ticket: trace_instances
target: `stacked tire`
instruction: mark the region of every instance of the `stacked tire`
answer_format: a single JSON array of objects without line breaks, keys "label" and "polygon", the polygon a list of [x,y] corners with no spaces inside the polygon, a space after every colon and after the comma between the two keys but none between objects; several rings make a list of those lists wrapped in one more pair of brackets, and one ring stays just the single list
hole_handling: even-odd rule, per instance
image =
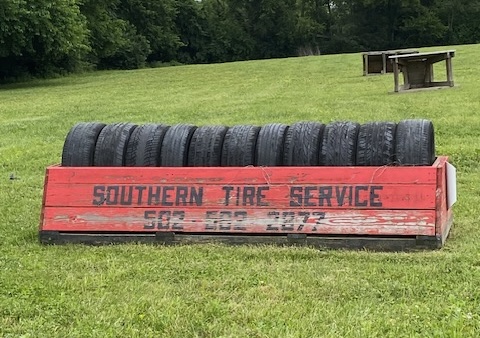
[{"label": "stacked tire", "polygon": [[220,126],[203,126],[199,127],[189,124],[178,124],[171,126],[163,124],[153,124],[137,125],[130,123],[105,124],[96,122],[79,123],[72,127],[65,140],[62,155],[62,166],[141,167],[200,167],[263,166],[339,166],[432,165],[435,159],[434,128],[432,122],[424,119],[411,119],[398,122],[374,122],[362,124],[348,121],[333,122],[326,125],[318,122],[298,122],[291,125],[272,123],[260,127],[252,125]]}]

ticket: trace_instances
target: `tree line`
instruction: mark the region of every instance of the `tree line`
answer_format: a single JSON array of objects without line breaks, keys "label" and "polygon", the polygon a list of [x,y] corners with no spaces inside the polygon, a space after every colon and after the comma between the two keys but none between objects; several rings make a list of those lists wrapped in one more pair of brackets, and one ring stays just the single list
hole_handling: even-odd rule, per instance
[{"label": "tree line", "polygon": [[437,45],[480,43],[480,0],[357,0],[337,1],[315,0],[0,0],[0,81],[25,76],[45,76],[84,69],[131,69],[168,63],[212,63],[229,61],[378,50]]}]

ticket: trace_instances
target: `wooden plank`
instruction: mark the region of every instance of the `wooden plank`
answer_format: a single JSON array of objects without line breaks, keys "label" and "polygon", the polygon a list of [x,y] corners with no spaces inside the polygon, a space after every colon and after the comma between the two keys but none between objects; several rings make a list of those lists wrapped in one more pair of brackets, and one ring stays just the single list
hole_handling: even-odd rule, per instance
[{"label": "wooden plank", "polygon": [[368,75],[368,55],[364,53],[363,55],[362,53],[363,65],[363,74],[364,76]]},{"label": "wooden plank", "polygon": [[446,67],[447,81],[449,86],[452,87],[454,86],[453,73],[452,61],[452,57],[449,55],[446,60]]},{"label": "wooden plank", "polygon": [[434,249],[438,248],[438,242],[436,237],[431,237],[429,241],[419,241],[414,237],[407,237],[397,238],[377,236],[361,237],[363,236],[307,236],[304,238],[293,240],[287,236],[268,236],[205,234],[179,234],[175,233],[170,236],[164,237],[155,234],[115,233],[65,233],[53,231],[41,231],[39,235],[41,243],[46,244],[55,244],[78,243],[97,245],[121,243],[128,243],[173,244],[193,244],[216,243],[232,245],[279,245],[286,246],[290,245],[299,246],[308,246],[323,249],[363,249],[379,251],[403,251],[429,248]]},{"label": "wooden plank", "polygon": [[354,235],[395,235],[399,236],[416,235],[435,236],[435,210],[329,210],[321,211],[317,209],[303,210],[290,209],[242,210],[216,209],[209,210],[195,209],[186,210],[173,208],[169,210],[160,209],[100,208],[73,208],[45,207],[42,230],[58,231],[133,232],[146,232],[169,231],[188,233],[234,233],[281,234],[290,233]]},{"label": "wooden plank", "polygon": [[387,73],[387,65],[386,60],[387,58],[385,53],[382,53],[382,69],[381,73],[383,74]]},{"label": "wooden plank", "polygon": [[42,206],[41,210],[40,215],[39,232],[42,228],[42,224],[45,217],[44,214],[46,202],[48,191],[52,186],[53,185],[49,184],[49,171],[47,168],[46,173],[44,179],[44,188],[42,198]]},{"label": "wooden plank", "polygon": [[107,182],[111,184],[203,184],[220,184],[218,183],[249,185],[262,184],[325,184],[329,183],[356,184],[436,184],[436,174],[433,166],[402,167],[387,166],[381,167],[204,167],[200,168],[182,167],[175,168],[155,167],[65,167],[53,166],[46,169],[51,184],[65,183],[80,184],[99,184]]},{"label": "wooden plank", "polygon": [[110,207],[131,208],[146,207],[150,206],[167,208],[172,207],[197,208],[227,207],[231,209],[248,208],[256,209],[269,208],[304,208],[321,207],[327,209],[335,208],[350,209],[435,209],[436,186],[432,184],[391,184],[365,185],[361,184],[311,185],[298,184],[292,185],[278,184],[272,185],[173,185],[147,184],[111,184],[107,181],[101,184],[50,184],[45,192],[46,196],[44,205],[51,207],[99,207],[106,208]]},{"label": "wooden plank", "polygon": [[437,170],[437,182],[436,205],[436,236],[441,238],[442,244],[444,243],[448,235],[451,226],[453,222],[453,217],[452,210],[448,210],[447,201],[447,185],[446,168],[447,158],[443,158],[438,161]]},{"label": "wooden plank", "polygon": [[[437,248],[443,244],[452,224],[452,210],[446,209],[446,157],[438,157],[432,166],[412,167],[291,167],[197,168],[65,168],[55,166],[48,168],[45,179],[44,204],[39,232],[43,243],[52,242],[57,233],[59,241],[73,242],[79,239],[90,243],[139,241],[156,243],[219,240],[229,244],[254,242],[322,246],[326,243],[332,247],[345,247],[365,244],[361,236],[389,248],[404,248],[407,242],[415,247]],[[151,200],[139,198],[139,191],[148,191],[150,185],[155,196],[163,196],[162,189],[167,189],[167,199]],[[203,191],[200,199],[200,187]]]},{"label": "wooden plank", "polygon": [[376,51],[364,52],[362,53],[363,67],[363,75],[380,74],[385,74],[393,71],[393,67],[391,62],[389,62],[389,56],[393,55],[402,54],[409,54],[418,53],[418,50],[389,50],[385,51]]},{"label": "wooden plank", "polygon": [[399,90],[399,67],[398,62],[396,59],[393,61],[393,65],[394,81],[394,92],[398,92]]},{"label": "wooden plank", "polygon": [[420,53],[402,54],[393,55],[388,58],[393,59],[400,59],[398,60],[407,59],[414,60],[418,59],[422,59],[426,57],[432,56],[443,55],[449,55],[452,57],[456,56],[455,55],[455,50],[449,50],[445,51],[441,51],[425,52]]},{"label": "wooden plank", "polygon": [[429,87],[438,87],[445,86],[452,87],[453,85],[448,81],[433,81],[428,84]]}]

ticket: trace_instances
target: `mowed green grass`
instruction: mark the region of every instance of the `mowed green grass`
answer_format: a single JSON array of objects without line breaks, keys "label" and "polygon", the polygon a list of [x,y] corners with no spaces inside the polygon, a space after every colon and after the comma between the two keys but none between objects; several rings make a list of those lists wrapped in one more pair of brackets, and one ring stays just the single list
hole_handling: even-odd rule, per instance
[{"label": "mowed green grass", "polygon": [[[480,65],[477,61],[480,45],[448,47],[458,51],[453,63],[456,88],[393,95],[393,75],[362,77],[361,54],[337,55],[126,71],[102,72],[0,87],[0,337],[474,337],[480,335],[480,197],[479,180],[480,140]],[[45,167],[60,162],[63,141],[68,131],[78,121],[215,124],[262,124],[277,122],[353,120],[359,122],[392,120],[399,121],[407,118],[425,118],[433,120],[436,131],[437,155],[448,155],[458,171],[458,201],[454,208],[455,224],[445,247],[441,250],[406,253],[387,253],[266,246],[231,247],[212,244],[175,246],[123,245],[96,247],[77,245],[41,246],[37,238],[41,207]],[[421,48],[424,52],[444,48]],[[442,64],[437,70],[440,75],[444,72]]]}]

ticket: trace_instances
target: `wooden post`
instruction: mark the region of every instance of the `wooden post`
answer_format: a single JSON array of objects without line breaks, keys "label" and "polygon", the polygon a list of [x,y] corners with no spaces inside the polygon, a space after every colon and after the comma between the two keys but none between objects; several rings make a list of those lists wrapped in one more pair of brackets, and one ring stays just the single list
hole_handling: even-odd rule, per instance
[{"label": "wooden post", "polygon": [[403,88],[401,89],[410,89],[411,87],[410,83],[409,70],[408,63],[402,66],[402,72],[404,80]]},{"label": "wooden post", "polygon": [[432,81],[433,83],[433,64],[429,63],[428,62],[425,66],[425,75],[424,82],[426,87],[430,87],[431,83]]},{"label": "wooden post", "polygon": [[382,69],[381,73],[384,74],[388,73],[387,72],[387,67],[386,60],[388,57],[386,52],[383,52],[382,55]]},{"label": "wooden post", "polygon": [[397,92],[399,91],[399,72],[398,61],[396,58],[393,60],[393,64],[394,80],[394,91]]},{"label": "wooden post", "polygon": [[363,54],[363,74],[365,77],[368,73],[368,54]]},{"label": "wooden post", "polygon": [[451,53],[449,52],[447,53],[446,62],[447,81],[450,87],[452,87],[454,86],[453,75],[453,71]]}]

